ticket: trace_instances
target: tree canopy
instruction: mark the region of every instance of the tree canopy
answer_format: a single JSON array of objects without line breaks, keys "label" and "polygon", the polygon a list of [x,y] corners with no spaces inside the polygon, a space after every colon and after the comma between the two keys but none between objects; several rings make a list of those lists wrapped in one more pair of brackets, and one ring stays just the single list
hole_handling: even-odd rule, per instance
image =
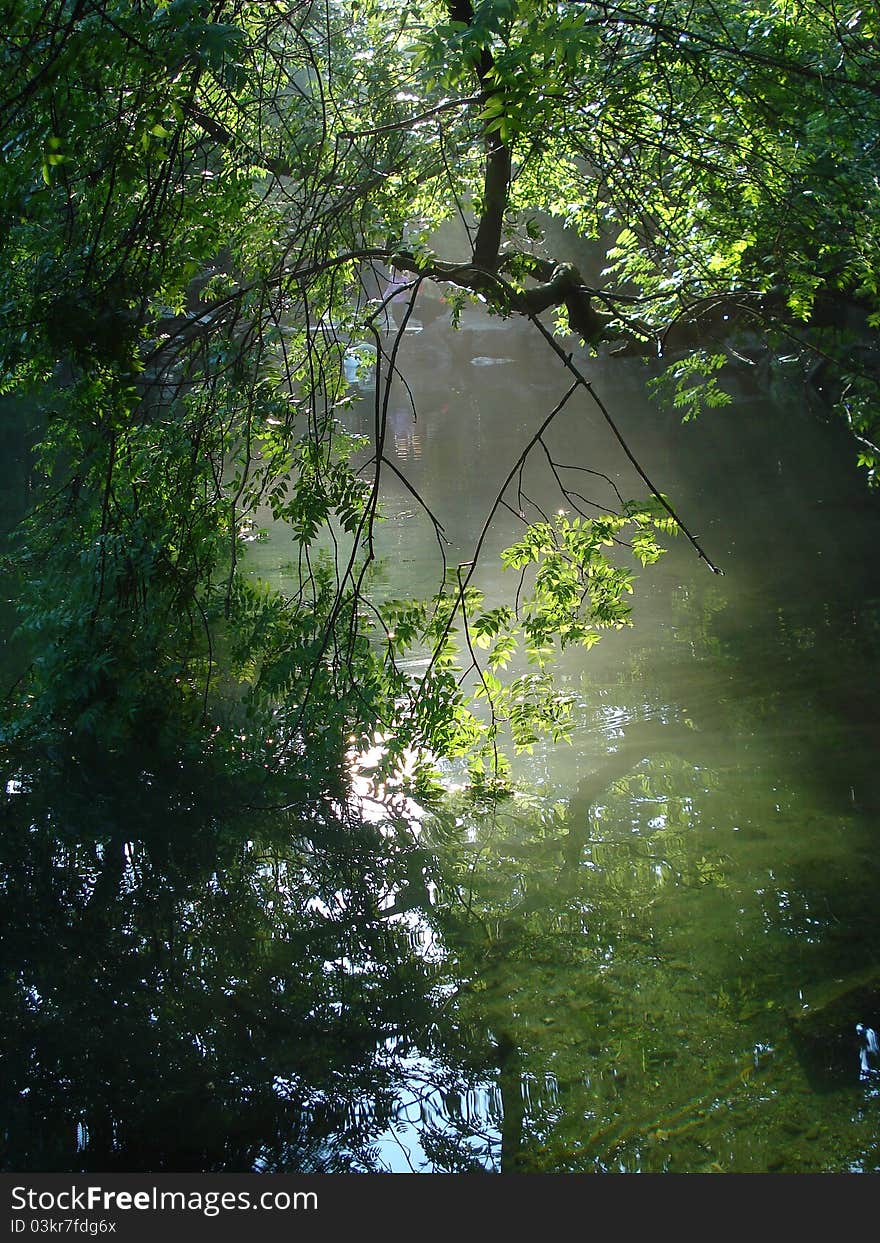
[{"label": "tree canopy", "polygon": [[[345,786],[347,755],[383,737],[391,766],[404,752],[484,755],[497,774],[496,740],[504,728],[525,748],[541,729],[564,736],[568,709],[545,670],[555,645],[594,643],[604,627],[625,624],[631,577],[614,544],[648,564],[661,554],[657,534],[680,528],[712,570],[716,566],[623,439],[574,346],[651,360],[651,376],[686,416],[724,402],[723,368],[767,360],[839,405],[872,472],[877,450],[880,56],[879,7],[808,0],[632,4],[500,0],[424,3],[221,0],[6,0],[3,20],[0,173],[0,394],[34,450],[27,511],[10,534],[5,563],[16,579],[28,666],[6,698],[6,739],[46,747],[64,764],[137,746],[147,771],[185,755],[269,782],[274,773],[332,801]],[[560,372],[560,398],[510,460],[509,486],[557,413],[574,398],[595,402],[643,479],[644,495],[596,517],[565,492],[577,516],[528,517],[505,559],[527,584],[511,605],[488,607],[473,576],[484,538],[477,531],[473,563],[449,568],[434,600],[375,603],[368,588],[383,476],[396,468],[386,452],[389,400],[404,325],[429,282],[442,283],[452,322],[470,299],[490,315],[528,318]],[[293,531],[299,570],[286,594],[258,585],[241,567],[248,522],[262,504]],[[337,418],[346,396],[346,348],[372,346],[376,362],[374,426],[366,454]],[[580,237],[590,261],[551,253],[544,230],[554,216]],[[402,324],[389,333],[387,278],[406,296]],[[399,660],[413,646],[430,653],[427,670],[414,680]],[[534,666],[503,683],[501,673],[519,649]],[[437,241],[443,223],[455,222],[462,249]]]}]

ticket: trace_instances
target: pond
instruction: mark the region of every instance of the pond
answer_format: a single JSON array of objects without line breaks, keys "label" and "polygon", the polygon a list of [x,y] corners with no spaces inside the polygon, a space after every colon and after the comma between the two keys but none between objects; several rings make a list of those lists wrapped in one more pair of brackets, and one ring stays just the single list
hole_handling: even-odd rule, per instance
[{"label": "pond", "polygon": [[[669,498],[724,575],[713,575],[681,536],[656,566],[638,570],[631,628],[606,634],[591,652],[565,652],[554,671],[577,705],[572,745],[540,745],[514,761],[517,794],[492,806],[468,798],[455,765],[442,766],[449,797],[431,809],[354,805],[303,823],[280,808],[229,813],[221,795],[164,774],[165,790],[125,801],[132,774],[118,773],[119,800],[90,798],[88,779],[37,804],[7,785],[2,891],[7,916],[6,1169],[495,1172],[851,1172],[880,1170],[880,1081],[855,1024],[880,1029],[877,673],[880,666],[880,500],[870,493],[845,430],[810,409],[799,387],[736,381],[735,404],[688,423],[648,402],[638,361],[580,359],[582,365],[651,479]],[[471,308],[456,333],[441,319],[406,334],[399,362],[412,392],[394,387],[387,454],[445,528],[449,564],[469,561],[484,518],[517,454],[568,386],[557,359],[527,325],[488,319]],[[554,461],[586,469],[565,474],[586,505],[645,495],[597,407],[582,393],[560,414],[547,439]],[[387,471],[373,590],[387,596],[430,594],[441,571],[433,526],[410,489]],[[514,515],[500,513],[481,556],[480,584],[491,599],[512,590],[494,555],[518,532]],[[253,572],[284,586],[293,554],[289,537],[277,530],[249,547]],[[522,479],[529,501],[550,512],[562,504],[545,461],[536,458]],[[339,416],[349,430],[371,435],[372,398],[357,399]],[[94,821],[105,821],[116,862],[94,844]]]}]

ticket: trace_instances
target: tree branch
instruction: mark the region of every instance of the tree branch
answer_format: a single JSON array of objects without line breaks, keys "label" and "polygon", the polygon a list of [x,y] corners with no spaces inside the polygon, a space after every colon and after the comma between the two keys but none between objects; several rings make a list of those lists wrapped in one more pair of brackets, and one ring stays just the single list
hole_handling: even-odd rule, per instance
[{"label": "tree branch", "polygon": [[[474,265],[487,271],[496,271],[501,247],[504,216],[507,207],[512,168],[511,148],[501,138],[498,130],[491,132],[484,125],[484,139],[486,151],[483,202],[473,252]],[[475,69],[480,86],[479,102],[482,111],[491,98],[503,93],[489,84],[490,72],[494,66],[494,59],[488,47],[483,47]],[[474,12],[471,0],[451,0],[449,7],[451,19],[469,27],[473,25]]]}]

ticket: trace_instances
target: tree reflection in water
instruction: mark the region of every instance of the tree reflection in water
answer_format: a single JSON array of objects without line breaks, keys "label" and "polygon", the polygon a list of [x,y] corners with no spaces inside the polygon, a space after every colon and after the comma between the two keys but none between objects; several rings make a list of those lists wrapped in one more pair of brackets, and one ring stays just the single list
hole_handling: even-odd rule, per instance
[{"label": "tree reflection in water", "polygon": [[4,1167],[29,1170],[335,1170],[372,1167],[370,1140],[387,1122],[399,1078],[397,1066],[416,1034],[430,1025],[432,968],[414,953],[406,928],[382,917],[377,896],[405,867],[412,842],[314,808],[230,816],[217,791],[120,770],[106,777],[69,775],[64,790],[38,772],[7,788],[2,846],[4,1065]]},{"label": "tree reflection in water", "polygon": [[[619,680],[608,718],[600,688],[584,684],[584,729],[596,732],[593,749],[579,743],[584,775],[570,797],[547,796],[553,782],[494,804],[450,794],[414,824],[373,807],[369,819],[330,796],[276,808],[235,804],[241,782],[188,776],[176,765],[22,758],[7,767],[0,858],[3,927],[4,1168],[26,1170],[549,1172],[876,1169],[876,1085],[858,1080],[858,1058],[834,1034],[875,1016],[848,1010],[880,994],[867,947],[876,939],[876,869],[865,776],[871,733],[843,755],[805,680],[807,732],[781,728],[796,710],[794,692],[777,702],[756,679],[755,694],[718,698],[712,669],[735,666],[710,615],[677,632],[692,671],[688,710],[646,706],[640,677]],[[836,686],[867,659],[865,630],[835,652]],[[750,669],[780,658],[790,628],[782,618],[778,648],[747,653]],[[693,668],[693,652],[711,648],[711,669]],[[851,813],[835,795],[844,774]],[[812,785],[802,778],[809,743]]]}]

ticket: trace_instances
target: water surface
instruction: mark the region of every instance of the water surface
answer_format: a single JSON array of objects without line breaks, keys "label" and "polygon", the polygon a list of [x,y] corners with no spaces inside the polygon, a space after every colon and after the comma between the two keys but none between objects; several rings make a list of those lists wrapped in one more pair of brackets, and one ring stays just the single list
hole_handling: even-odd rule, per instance
[{"label": "water surface", "polygon": [[[377,809],[230,812],[221,794],[163,773],[145,796],[142,774],[123,771],[96,803],[88,774],[62,794],[7,794],[1,885],[7,913],[5,1167],[43,1169],[793,1172],[880,1170],[880,1079],[860,1079],[856,1022],[880,1025],[876,760],[880,730],[876,690],[880,643],[880,513],[842,428],[817,416],[794,384],[765,387],[734,375],[736,403],[686,426],[645,399],[645,370],[634,362],[585,359],[581,362],[646,469],[725,573],[714,577],[681,537],[657,566],[639,571],[631,629],[609,634],[590,653],[565,653],[556,674],[578,703],[572,746],[542,746],[515,761],[518,795],[492,807],[456,794],[414,824]],[[469,310],[459,334],[438,320],[407,336],[401,359],[413,396],[394,388],[387,451],[447,531],[449,563],[469,560],[485,515],[521,447],[568,386],[557,359],[527,326],[486,319]],[[409,490],[387,473],[374,590],[387,596],[430,594],[441,571],[433,528]],[[547,437],[554,460],[599,472],[570,474],[586,505],[644,494],[597,408],[579,394]],[[291,580],[292,542],[278,530],[250,547],[253,570],[280,585]],[[492,557],[518,530],[504,512],[486,541],[479,581],[491,598],[511,590]],[[538,459],[522,478],[527,500],[550,513],[564,503]],[[340,416],[349,429],[372,435],[370,394]]]}]

